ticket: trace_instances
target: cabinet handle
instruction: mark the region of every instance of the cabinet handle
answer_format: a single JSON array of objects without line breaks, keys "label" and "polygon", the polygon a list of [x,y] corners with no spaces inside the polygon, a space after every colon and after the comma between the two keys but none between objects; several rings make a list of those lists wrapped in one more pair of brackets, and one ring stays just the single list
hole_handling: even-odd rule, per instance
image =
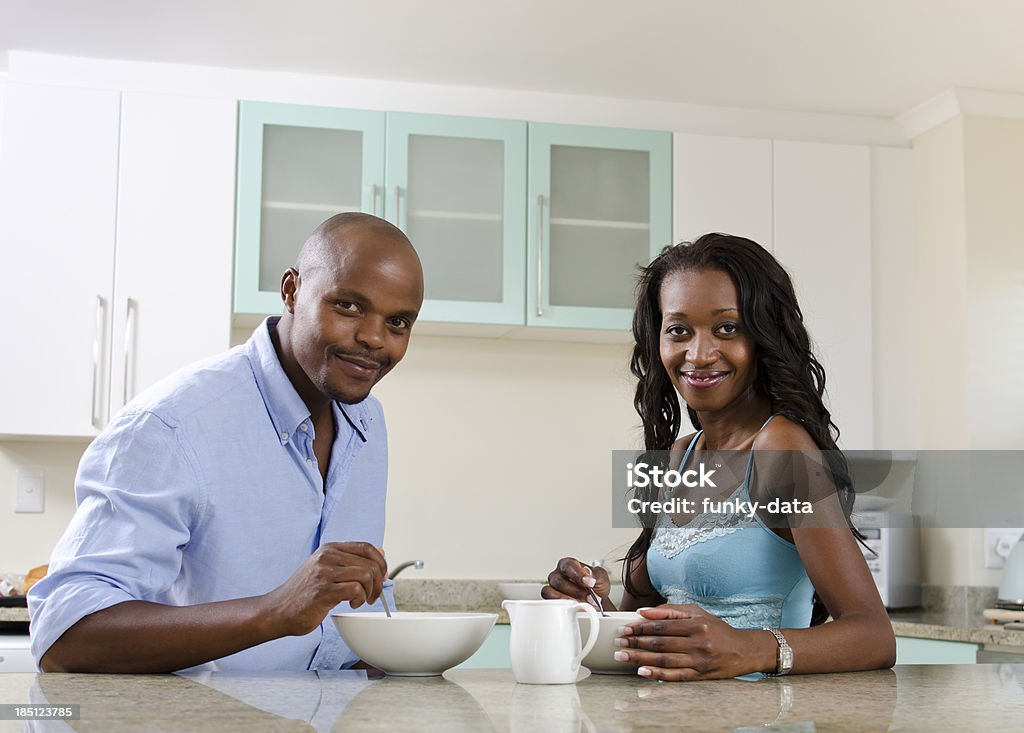
[{"label": "cabinet handle", "polygon": [[375,216],[379,216],[378,211],[378,204],[379,188],[377,184],[372,184],[371,189],[372,202],[371,213]]},{"label": "cabinet handle", "polygon": [[92,383],[91,416],[91,424],[99,430],[102,426],[102,416],[100,412],[101,406],[99,396],[99,377],[101,369],[100,364],[102,356],[106,320],[105,315],[106,310],[104,298],[97,294],[96,305],[96,315],[93,348]]},{"label": "cabinet handle", "polygon": [[126,321],[124,345],[124,370],[122,390],[122,406],[135,396],[134,374],[135,336],[137,313],[137,301],[129,297],[126,301]]},{"label": "cabinet handle", "polygon": [[400,227],[402,226],[401,222],[400,207],[401,194],[401,190],[400,186],[395,185],[395,218],[394,222],[395,226]]},{"label": "cabinet handle", "polygon": [[544,274],[544,222],[545,196],[542,194],[538,196],[538,231],[537,278],[536,316],[543,316]]}]

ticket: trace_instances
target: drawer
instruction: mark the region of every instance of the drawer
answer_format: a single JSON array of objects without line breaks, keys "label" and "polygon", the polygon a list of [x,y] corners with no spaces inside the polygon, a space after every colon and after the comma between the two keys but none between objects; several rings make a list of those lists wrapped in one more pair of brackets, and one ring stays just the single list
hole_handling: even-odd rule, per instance
[{"label": "drawer", "polygon": [[0,673],[37,673],[37,668],[30,651],[30,640],[28,636],[0,636]]}]

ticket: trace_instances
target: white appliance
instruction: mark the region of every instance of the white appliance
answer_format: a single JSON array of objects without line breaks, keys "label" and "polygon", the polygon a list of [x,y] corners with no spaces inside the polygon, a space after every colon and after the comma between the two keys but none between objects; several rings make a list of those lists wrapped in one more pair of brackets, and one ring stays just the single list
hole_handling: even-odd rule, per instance
[{"label": "white appliance", "polygon": [[919,527],[916,517],[908,514],[880,511],[855,511],[852,520],[854,524],[866,538],[861,548],[884,605],[888,609],[921,607],[921,560]]},{"label": "white appliance", "polygon": [[998,592],[996,607],[1013,610],[1024,610],[1024,535],[1022,535],[1009,554],[1004,567],[1001,581]]}]

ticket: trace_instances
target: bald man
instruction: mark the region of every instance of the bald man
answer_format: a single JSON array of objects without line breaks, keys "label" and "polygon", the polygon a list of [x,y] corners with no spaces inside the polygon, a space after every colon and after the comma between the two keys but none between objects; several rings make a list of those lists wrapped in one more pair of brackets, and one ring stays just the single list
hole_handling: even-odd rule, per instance
[{"label": "bald man", "polygon": [[391,593],[382,552],[387,446],[383,414],[370,389],[403,358],[423,297],[422,268],[413,247],[399,228],[367,214],[341,214],[325,221],[305,242],[295,267],[285,271],[281,283],[283,315],[266,319],[245,345],[176,373],[133,400],[85,451],[76,479],[77,512],[51,557],[49,574],[29,594],[33,653],[43,671],[164,672],[183,670],[270,670],[341,669],[360,662],[339,637],[329,616],[333,611],[380,608],[380,595]]}]

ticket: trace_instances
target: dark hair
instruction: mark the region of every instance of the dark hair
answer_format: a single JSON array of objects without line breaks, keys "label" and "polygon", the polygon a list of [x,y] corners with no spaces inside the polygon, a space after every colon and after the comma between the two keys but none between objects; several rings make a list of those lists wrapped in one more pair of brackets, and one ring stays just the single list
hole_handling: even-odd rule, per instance
[{"label": "dark hair", "polygon": [[[791,279],[779,262],[759,244],[746,238],[711,232],[691,242],[667,247],[642,271],[636,289],[636,304],[632,327],[635,343],[629,367],[638,380],[633,403],[643,422],[645,448],[649,451],[668,451],[676,440],[682,424],[679,398],[662,364],[660,354],[661,309],[659,292],[666,277],[678,271],[717,270],[727,274],[737,289],[741,319],[755,346],[755,391],[770,402],[772,414],[781,414],[803,427],[826,456],[847,518],[852,508],[853,495],[847,462],[835,443],[840,433],[823,401],[826,372],[814,356]],[[637,594],[629,576],[633,564],[644,560],[654,532],[646,528],[629,549],[623,569],[625,589]],[[816,595],[812,626],[827,619],[827,611]],[[697,413],[687,406],[689,418],[695,427],[701,428]]]}]

